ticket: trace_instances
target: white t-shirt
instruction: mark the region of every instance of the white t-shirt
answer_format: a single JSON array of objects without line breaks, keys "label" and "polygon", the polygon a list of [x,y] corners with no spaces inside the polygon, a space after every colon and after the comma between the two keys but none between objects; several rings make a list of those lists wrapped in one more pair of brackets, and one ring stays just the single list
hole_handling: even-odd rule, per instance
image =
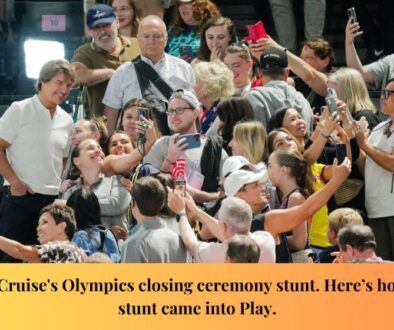
[{"label": "white t-shirt", "polygon": [[32,97],[12,104],[0,119],[0,138],[6,141],[10,144],[6,151],[9,162],[16,175],[31,188],[34,192],[49,195],[57,195],[59,186],[61,181],[61,173],[63,165],[63,158],[67,157],[69,149],[69,136],[71,132],[73,124],[71,116],[66,113],[62,108],[58,106],[52,119],[49,110],[44,107],[40,101],[37,95]]},{"label": "white t-shirt", "polygon": [[[393,216],[394,214],[394,173],[389,171],[388,171],[376,163],[369,157],[367,155],[365,167],[365,204],[369,219]],[[384,132],[388,124],[388,120],[376,126],[373,131],[372,131],[368,140],[373,146],[389,154],[392,154],[394,147],[394,133],[389,138]]]},{"label": "white t-shirt", "polygon": [[[196,261],[202,263],[221,263],[225,262],[228,246],[227,242],[219,243],[213,242],[209,243],[205,242],[199,242],[198,248],[197,250]],[[275,263],[276,256],[275,251],[275,243],[274,239],[271,234],[265,231],[256,231],[247,235],[251,238],[257,243],[260,248],[260,256],[259,263]]]}]

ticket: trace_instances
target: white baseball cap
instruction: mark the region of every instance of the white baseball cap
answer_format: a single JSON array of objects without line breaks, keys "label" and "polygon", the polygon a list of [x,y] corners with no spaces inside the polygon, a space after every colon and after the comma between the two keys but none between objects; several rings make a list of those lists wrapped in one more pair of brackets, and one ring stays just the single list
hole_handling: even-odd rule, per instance
[{"label": "white baseball cap", "polygon": [[244,170],[237,170],[232,172],[229,176],[225,178],[224,183],[224,192],[227,197],[232,197],[245,185],[254,182],[258,181],[259,182],[263,182],[268,180],[268,174],[266,170],[255,173],[250,171]]},{"label": "white baseball cap", "polygon": [[245,168],[251,170],[249,171],[257,172],[257,170],[255,166],[248,161],[245,157],[241,156],[231,156],[226,159],[223,165],[223,168],[222,173],[223,177],[226,177],[236,170],[245,169]]}]

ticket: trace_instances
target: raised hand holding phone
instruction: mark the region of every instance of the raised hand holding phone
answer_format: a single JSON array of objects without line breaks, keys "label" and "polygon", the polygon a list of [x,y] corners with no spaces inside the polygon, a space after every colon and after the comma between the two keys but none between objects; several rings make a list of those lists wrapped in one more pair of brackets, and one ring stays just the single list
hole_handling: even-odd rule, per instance
[{"label": "raised hand holding phone", "polygon": [[264,38],[268,38],[268,34],[267,34],[264,26],[261,20],[256,23],[257,24],[251,25],[246,25],[246,28],[248,32],[248,36],[244,38],[244,41],[251,41],[252,43],[256,43],[257,41],[258,40]]}]

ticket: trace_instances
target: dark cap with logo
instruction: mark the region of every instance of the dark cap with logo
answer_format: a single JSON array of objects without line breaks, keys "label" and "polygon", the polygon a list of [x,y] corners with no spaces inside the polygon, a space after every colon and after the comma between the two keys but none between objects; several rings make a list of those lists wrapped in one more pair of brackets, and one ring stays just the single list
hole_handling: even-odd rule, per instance
[{"label": "dark cap with logo", "polygon": [[112,7],[109,6],[104,4],[97,4],[95,5],[94,5],[88,10],[86,19],[88,28],[91,29],[95,28],[97,25],[102,24],[112,24],[114,21],[116,17]]},{"label": "dark cap with logo", "polygon": [[267,72],[279,72],[288,67],[288,61],[286,52],[283,50],[275,48],[271,48],[263,52],[260,58],[260,63],[261,69]]}]

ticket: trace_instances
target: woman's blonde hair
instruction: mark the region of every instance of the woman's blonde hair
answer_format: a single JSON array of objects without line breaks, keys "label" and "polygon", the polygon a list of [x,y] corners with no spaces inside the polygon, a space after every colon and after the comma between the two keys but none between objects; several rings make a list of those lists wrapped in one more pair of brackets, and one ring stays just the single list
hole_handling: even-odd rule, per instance
[{"label": "woman's blonde hair", "polygon": [[257,121],[250,121],[246,122],[241,122],[234,126],[233,138],[243,149],[245,153],[245,158],[247,158],[252,164],[256,164],[261,161],[265,160],[266,152],[266,140],[267,134],[265,129],[261,123]]},{"label": "woman's blonde hair", "polygon": [[202,90],[203,94],[208,96],[212,101],[222,100],[234,94],[233,78],[233,74],[229,68],[220,60],[216,60],[212,62],[199,62],[194,65],[193,68],[196,80],[200,82],[202,86]]},{"label": "woman's blonde hair", "polygon": [[337,86],[336,90],[338,95],[338,98],[342,100],[346,103],[351,114],[353,114],[361,110],[370,110],[374,112],[376,111],[375,107],[369,96],[366,84],[360,72],[354,69],[345,67],[339,69],[333,73],[329,76],[329,80]]}]

